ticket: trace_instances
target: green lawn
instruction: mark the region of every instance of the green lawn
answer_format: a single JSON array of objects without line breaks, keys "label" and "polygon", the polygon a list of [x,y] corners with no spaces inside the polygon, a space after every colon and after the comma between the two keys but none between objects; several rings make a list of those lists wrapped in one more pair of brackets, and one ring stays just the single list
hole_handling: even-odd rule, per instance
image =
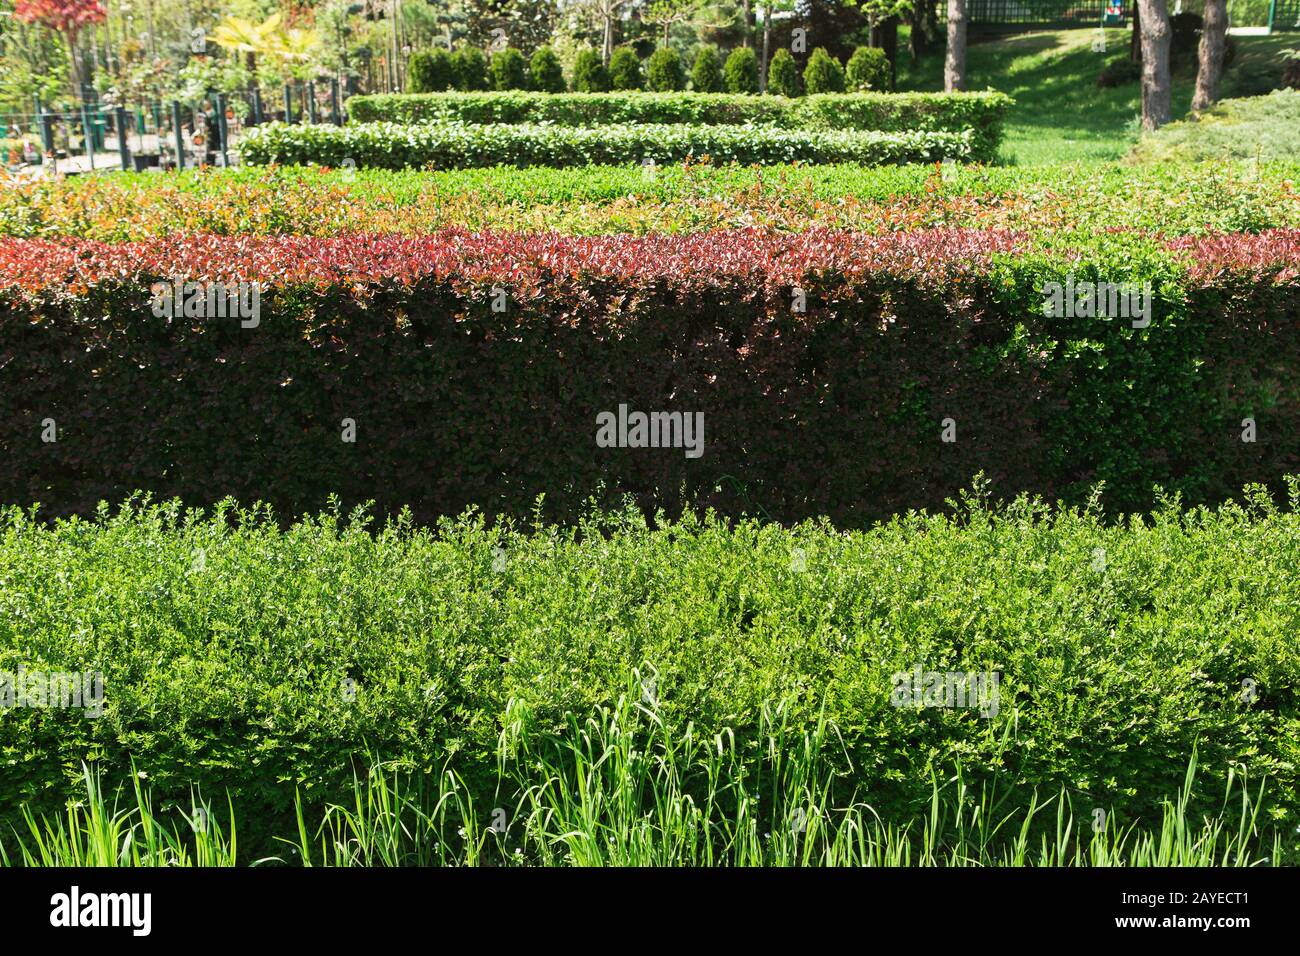
[{"label": "green lawn", "polygon": [[[1105,30],[1105,52],[1092,50],[1100,31],[1076,29],[1034,32],[971,44],[968,55],[968,84],[971,89],[995,88],[1016,97],[1017,102],[1008,118],[1003,155],[1008,162],[1031,165],[1065,161],[1111,161],[1124,157],[1139,139],[1140,92],[1136,80],[1115,88],[1099,89],[1094,82],[1106,63],[1126,58],[1130,36],[1129,29]],[[1281,74],[1281,50],[1299,45],[1295,34],[1266,37],[1234,37],[1238,55],[1224,82],[1224,96],[1238,96],[1268,92]],[[898,89],[930,91],[942,89],[942,47],[914,64],[906,52],[900,54]],[[1175,119],[1188,114],[1195,80],[1195,60],[1189,60],[1175,68],[1173,106]],[[906,50],[906,36],[900,37],[900,51]]]}]

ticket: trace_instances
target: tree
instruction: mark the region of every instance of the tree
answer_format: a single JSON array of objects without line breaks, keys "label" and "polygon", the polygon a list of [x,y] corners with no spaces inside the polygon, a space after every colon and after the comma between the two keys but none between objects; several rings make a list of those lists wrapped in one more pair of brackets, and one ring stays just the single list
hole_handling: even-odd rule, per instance
[{"label": "tree", "polygon": [[1138,0],[1141,28],[1142,74],[1142,128],[1147,131],[1156,130],[1171,119],[1171,94],[1170,53],[1171,33],[1166,0]]},{"label": "tree", "polygon": [[710,45],[704,45],[699,48],[691,73],[692,89],[697,92],[719,92],[722,88],[722,70],[716,48]]},{"label": "tree", "polygon": [[967,82],[966,73],[967,20],[966,0],[947,0],[947,42],[944,65],[944,88],[947,93],[965,91]]},{"label": "tree", "polygon": [[1227,20],[1226,0],[1205,0],[1204,16],[1198,53],[1199,59],[1195,93],[1190,107],[1196,111],[1205,110],[1218,101],[1220,94],[1220,83],[1225,59]]},{"label": "tree", "polygon": [[527,64],[521,52],[513,47],[507,47],[491,57],[490,69],[493,86],[498,91],[525,89],[527,85]]},{"label": "tree", "polygon": [[79,95],[85,79],[77,54],[77,40],[82,28],[104,22],[108,14],[99,0],[17,0],[13,13],[16,20],[24,23],[40,25],[61,35],[64,39],[68,49],[74,84]]},{"label": "tree", "polygon": [[886,91],[890,88],[891,71],[889,61],[884,50],[860,45],[854,52],[846,65],[846,88],[852,92],[868,90]]},{"label": "tree", "polygon": [[531,83],[533,89],[541,92],[560,93],[565,92],[566,84],[562,66],[559,58],[550,46],[541,46],[533,54],[530,64]]},{"label": "tree", "polygon": [[602,23],[602,63],[608,66],[613,53],[614,43],[614,25],[616,20],[620,18],[623,10],[633,3],[633,0],[593,0],[593,10]]},{"label": "tree", "polygon": [[574,65],[574,89],[579,92],[608,92],[610,88],[610,78],[599,53],[587,47],[579,52]]},{"label": "tree", "polygon": [[767,92],[776,95],[791,97],[800,95],[797,67],[793,55],[783,47],[772,56],[769,66],[767,84]]},{"label": "tree", "polygon": [[463,46],[451,56],[456,79],[457,89],[465,91],[481,91],[489,89],[488,70],[487,59],[482,50],[473,46]]},{"label": "tree", "polygon": [[726,61],[724,72],[726,90],[731,93],[759,93],[759,80],[757,54],[751,47],[741,47],[733,50]]},{"label": "tree", "polygon": [[647,62],[647,80],[649,89],[658,92],[669,92],[681,90],[684,85],[683,69],[680,57],[676,50],[668,47],[662,47],[654,51]]},{"label": "tree", "polygon": [[839,62],[831,56],[825,48],[819,47],[814,50],[804,71],[804,86],[808,94],[829,93],[843,93],[845,88],[844,72]]},{"label": "tree", "polygon": [[624,46],[615,50],[611,58],[610,69],[611,85],[614,90],[640,90],[643,86],[643,81],[640,60],[632,48]]},{"label": "tree", "polygon": [[662,45],[668,45],[671,27],[676,23],[692,21],[702,0],[653,0],[640,16],[645,23],[662,26]]}]

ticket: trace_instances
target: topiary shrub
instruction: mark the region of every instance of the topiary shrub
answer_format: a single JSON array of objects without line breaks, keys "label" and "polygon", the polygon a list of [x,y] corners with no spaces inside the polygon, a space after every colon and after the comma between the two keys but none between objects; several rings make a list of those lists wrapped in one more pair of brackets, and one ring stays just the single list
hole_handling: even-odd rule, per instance
[{"label": "topiary shrub", "polygon": [[453,53],[451,58],[456,88],[463,91],[484,91],[490,89],[487,58],[481,49],[471,46],[465,46]]},{"label": "topiary shrub", "polygon": [[532,89],[540,92],[555,93],[566,93],[567,87],[561,62],[555,52],[548,46],[542,46],[535,51],[530,61],[530,76]]},{"label": "topiary shrub", "polygon": [[1096,83],[1097,88],[1111,88],[1140,81],[1141,72],[1140,64],[1134,63],[1126,55],[1110,61],[1097,76]]},{"label": "topiary shrub", "polygon": [[742,47],[732,51],[726,62],[724,70],[726,92],[751,94],[759,92],[759,73],[756,53],[752,48]]},{"label": "topiary shrub", "polygon": [[845,91],[845,78],[843,69],[839,62],[829,54],[825,48],[819,47],[814,50],[804,71],[804,86],[807,94],[832,93],[841,93]]},{"label": "topiary shrub", "polygon": [[644,84],[640,59],[631,47],[618,47],[612,54],[609,70],[612,89],[618,91],[634,91],[643,89]]},{"label": "topiary shrub", "polygon": [[647,62],[647,85],[650,90],[658,92],[670,92],[683,90],[685,79],[681,59],[677,51],[666,47],[655,50]]},{"label": "topiary shrub", "polygon": [[692,89],[696,92],[721,92],[723,79],[721,66],[716,48],[709,45],[699,47],[691,73]]},{"label": "topiary shrub", "polygon": [[507,48],[492,56],[490,68],[493,87],[499,91],[526,89],[528,84],[528,69],[526,60],[519,50],[512,48]]},{"label": "topiary shrub", "polygon": [[1294,51],[1284,51],[1287,55],[1283,62],[1283,69],[1281,81],[1282,87],[1300,90],[1300,50]]},{"label": "topiary shrub", "polygon": [[846,89],[852,92],[869,91],[887,91],[891,89],[891,68],[885,50],[866,46],[858,46],[850,57],[846,69]]},{"label": "topiary shrub", "polygon": [[793,56],[787,49],[782,48],[776,51],[769,64],[768,71],[767,91],[769,94],[790,97],[796,97],[802,93],[797,67]]},{"label": "topiary shrub", "polygon": [[420,51],[412,55],[408,64],[408,92],[417,93],[440,92],[456,87],[455,72],[451,56],[447,51],[437,49],[429,51]]},{"label": "topiary shrub", "polygon": [[609,75],[598,52],[590,48],[580,51],[575,61],[574,72],[574,91],[587,93],[598,92],[609,92],[611,84]]}]

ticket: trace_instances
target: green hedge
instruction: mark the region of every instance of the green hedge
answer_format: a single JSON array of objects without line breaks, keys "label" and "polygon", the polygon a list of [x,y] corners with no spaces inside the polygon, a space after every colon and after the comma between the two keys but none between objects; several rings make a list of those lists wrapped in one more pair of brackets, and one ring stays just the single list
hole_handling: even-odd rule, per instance
[{"label": "green hedge", "polygon": [[998,92],[946,94],[936,93],[884,93],[826,94],[800,98],[704,93],[676,93],[552,94],[519,92],[504,94],[459,93],[353,96],[346,105],[352,122],[394,122],[457,121],[475,123],[520,123],[543,122],[576,126],[617,125],[640,123],[722,125],[765,124],[791,128],[897,131],[928,130],[957,132],[973,128],[975,156],[983,161],[993,160],[1001,139],[1003,122],[1012,99]]},{"label": "green hedge", "polygon": [[587,127],[434,123],[415,125],[380,123],[344,126],[274,124],[253,128],[240,143],[240,157],[245,164],[316,164],[339,167],[349,161],[359,167],[444,169],[501,166],[568,167],[653,161],[664,163],[708,156],[715,162],[770,165],[797,161],[812,164],[847,162],[877,165],[972,159],[972,134],[941,131],[895,132],[845,132],[724,126],[658,125],[653,124]]},{"label": "green hedge", "polygon": [[[1189,816],[1220,811],[1230,765],[1246,771],[1252,790],[1268,776],[1262,825],[1277,827],[1294,856],[1300,799],[1300,577],[1300,516],[1257,503],[1210,512],[1163,509],[1146,520],[1109,527],[1093,513],[1054,512],[1024,504],[997,515],[973,500],[959,519],[912,516],[866,532],[691,521],[650,531],[636,515],[592,516],[581,530],[520,534],[490,530],[474,517],[424,532],[397,523],[382,530],[332,513],[288,528],[225,508],[209,519],[167,505],[48,528],[13,509],[0,517],[0,671],[102,671],[105,712],[96,719],[76,710],[20,708],[0,713],[0,837],[11,850],[22,804],[59,816],[86,760],[115,783],[141,772],[161,805],[191,806],[193,784],[224,820],[227,791],[234,797],[243,859],[287,851],[269,836],[292,836],[295,789],[311,809],[327,798],[347,803],[354,766],[364,773],[374,753],[422,774],[450,767],[463,777],[483,817],[516,796],[496,793],[495,756],[502,727],[526,712],[521,732],[536,745],[564,733],[566,711],[582,720],[626,692],[631,669],[656,672],[657,712],[678,732],[689,722],[705,740],[731,727],[742,764],[763,765],[758,715],[764,704],[785,700],[792,748],[823,712],[842,734],[822,754],[839,772],[828,807],[863,800],[893,824],[926,812],[933,776],[946,780],[959,762],[972,789],[991,782],[1006,799],[997,816],[1068,787],[1079,820],[1104,807],[1118,825],[1159,823],[1154,803],[1179,791],[1193,747],[1201,763]],[[998,714],[891,706],[892,675],[919,667],[926,671],[999,672]]]}]

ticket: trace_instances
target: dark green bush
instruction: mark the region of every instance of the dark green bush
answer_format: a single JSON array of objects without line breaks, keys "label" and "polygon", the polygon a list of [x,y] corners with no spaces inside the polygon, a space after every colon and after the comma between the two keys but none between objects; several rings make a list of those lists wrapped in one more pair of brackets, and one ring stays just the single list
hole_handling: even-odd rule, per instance
[{"label": "dark green bush", "polygon": [[598,51],[591,49],[583,49],[578,53],[574,68],[574,90],[580,93],[603,93],[610,91],[610,78]]},{"label": "dark green bush", "polygon": [[468,92],[486,91],[491,88],[488,70],[488,61],[482,50],[472,46],[464,46],[453,52],[452,61],[457,90]]},{"label": "dark green bush", "polygon": [[547,93],[564,93],[567,88],[560,59],[549,46],[542,46],[535,51],[530,62],[530,72],[531,88],[536,91]]},{"label": "dark green bush", "polygon": [[808,94],[833,93],[843,93],[845,89],[845,81],[843,69],[838,61],[829,54],[825,48],[818,47],[813,52],[803,73],[804,87]]},{"label": "dark green bush", "polygon": [[802,91],[799,80],[797,66],[791,52],[781,47],[772,57],[769,63],[767,93],[778,96],[793,97],[801,95]]},{"label": "dark green bush", "polygon": [[456,79],[454,65],[450,54],[446,50],[437,49],[429,51],[420,51],[412,55],[408,63],[408,92],[415,93],[441,92],[456,87]]},{"label": "dark green bush", "polygon": [[490,64],[490,70],[493,88],[497,91],[522,90],[528,87],[528,64],[520,50],[508,47],[493,55]]},{"label": "dark green bush", "polygon": [[846,69],[845,85],[847,90],[852,92],[875,91],[889,91],[891,87],[891,71],[888,57],[883,49],[864,46],[858,46],[850,57]]},{"label": "dark green bush", "polygon": [[655,92],[672,92],[682,90],[685,84],[685,79],[681,59],[676,50],[667,47],[656,49],[647,62],[646,76],[648,89]]},{"label": "dark green bush", "polygon": [[610,66],[611,86],[614,91],[637,91],[643,88],[643,80],[640,60],[633,49],[624,46],[616,48],[612,53]]},{"label": "dark green bush", "polygon": [[735,94],[756,94],[759,90],[759,76],[757,56],[753,48],[739,47],[731,52],[727,59],[724,70],[726,91]]},{"label": "dark green bush", "polygon": [[702,45],[697,52],[691,73],[692,90],[697,93],[704,92],[719,92],[722,88],[722,71],[716,48],[710,45]]}]

